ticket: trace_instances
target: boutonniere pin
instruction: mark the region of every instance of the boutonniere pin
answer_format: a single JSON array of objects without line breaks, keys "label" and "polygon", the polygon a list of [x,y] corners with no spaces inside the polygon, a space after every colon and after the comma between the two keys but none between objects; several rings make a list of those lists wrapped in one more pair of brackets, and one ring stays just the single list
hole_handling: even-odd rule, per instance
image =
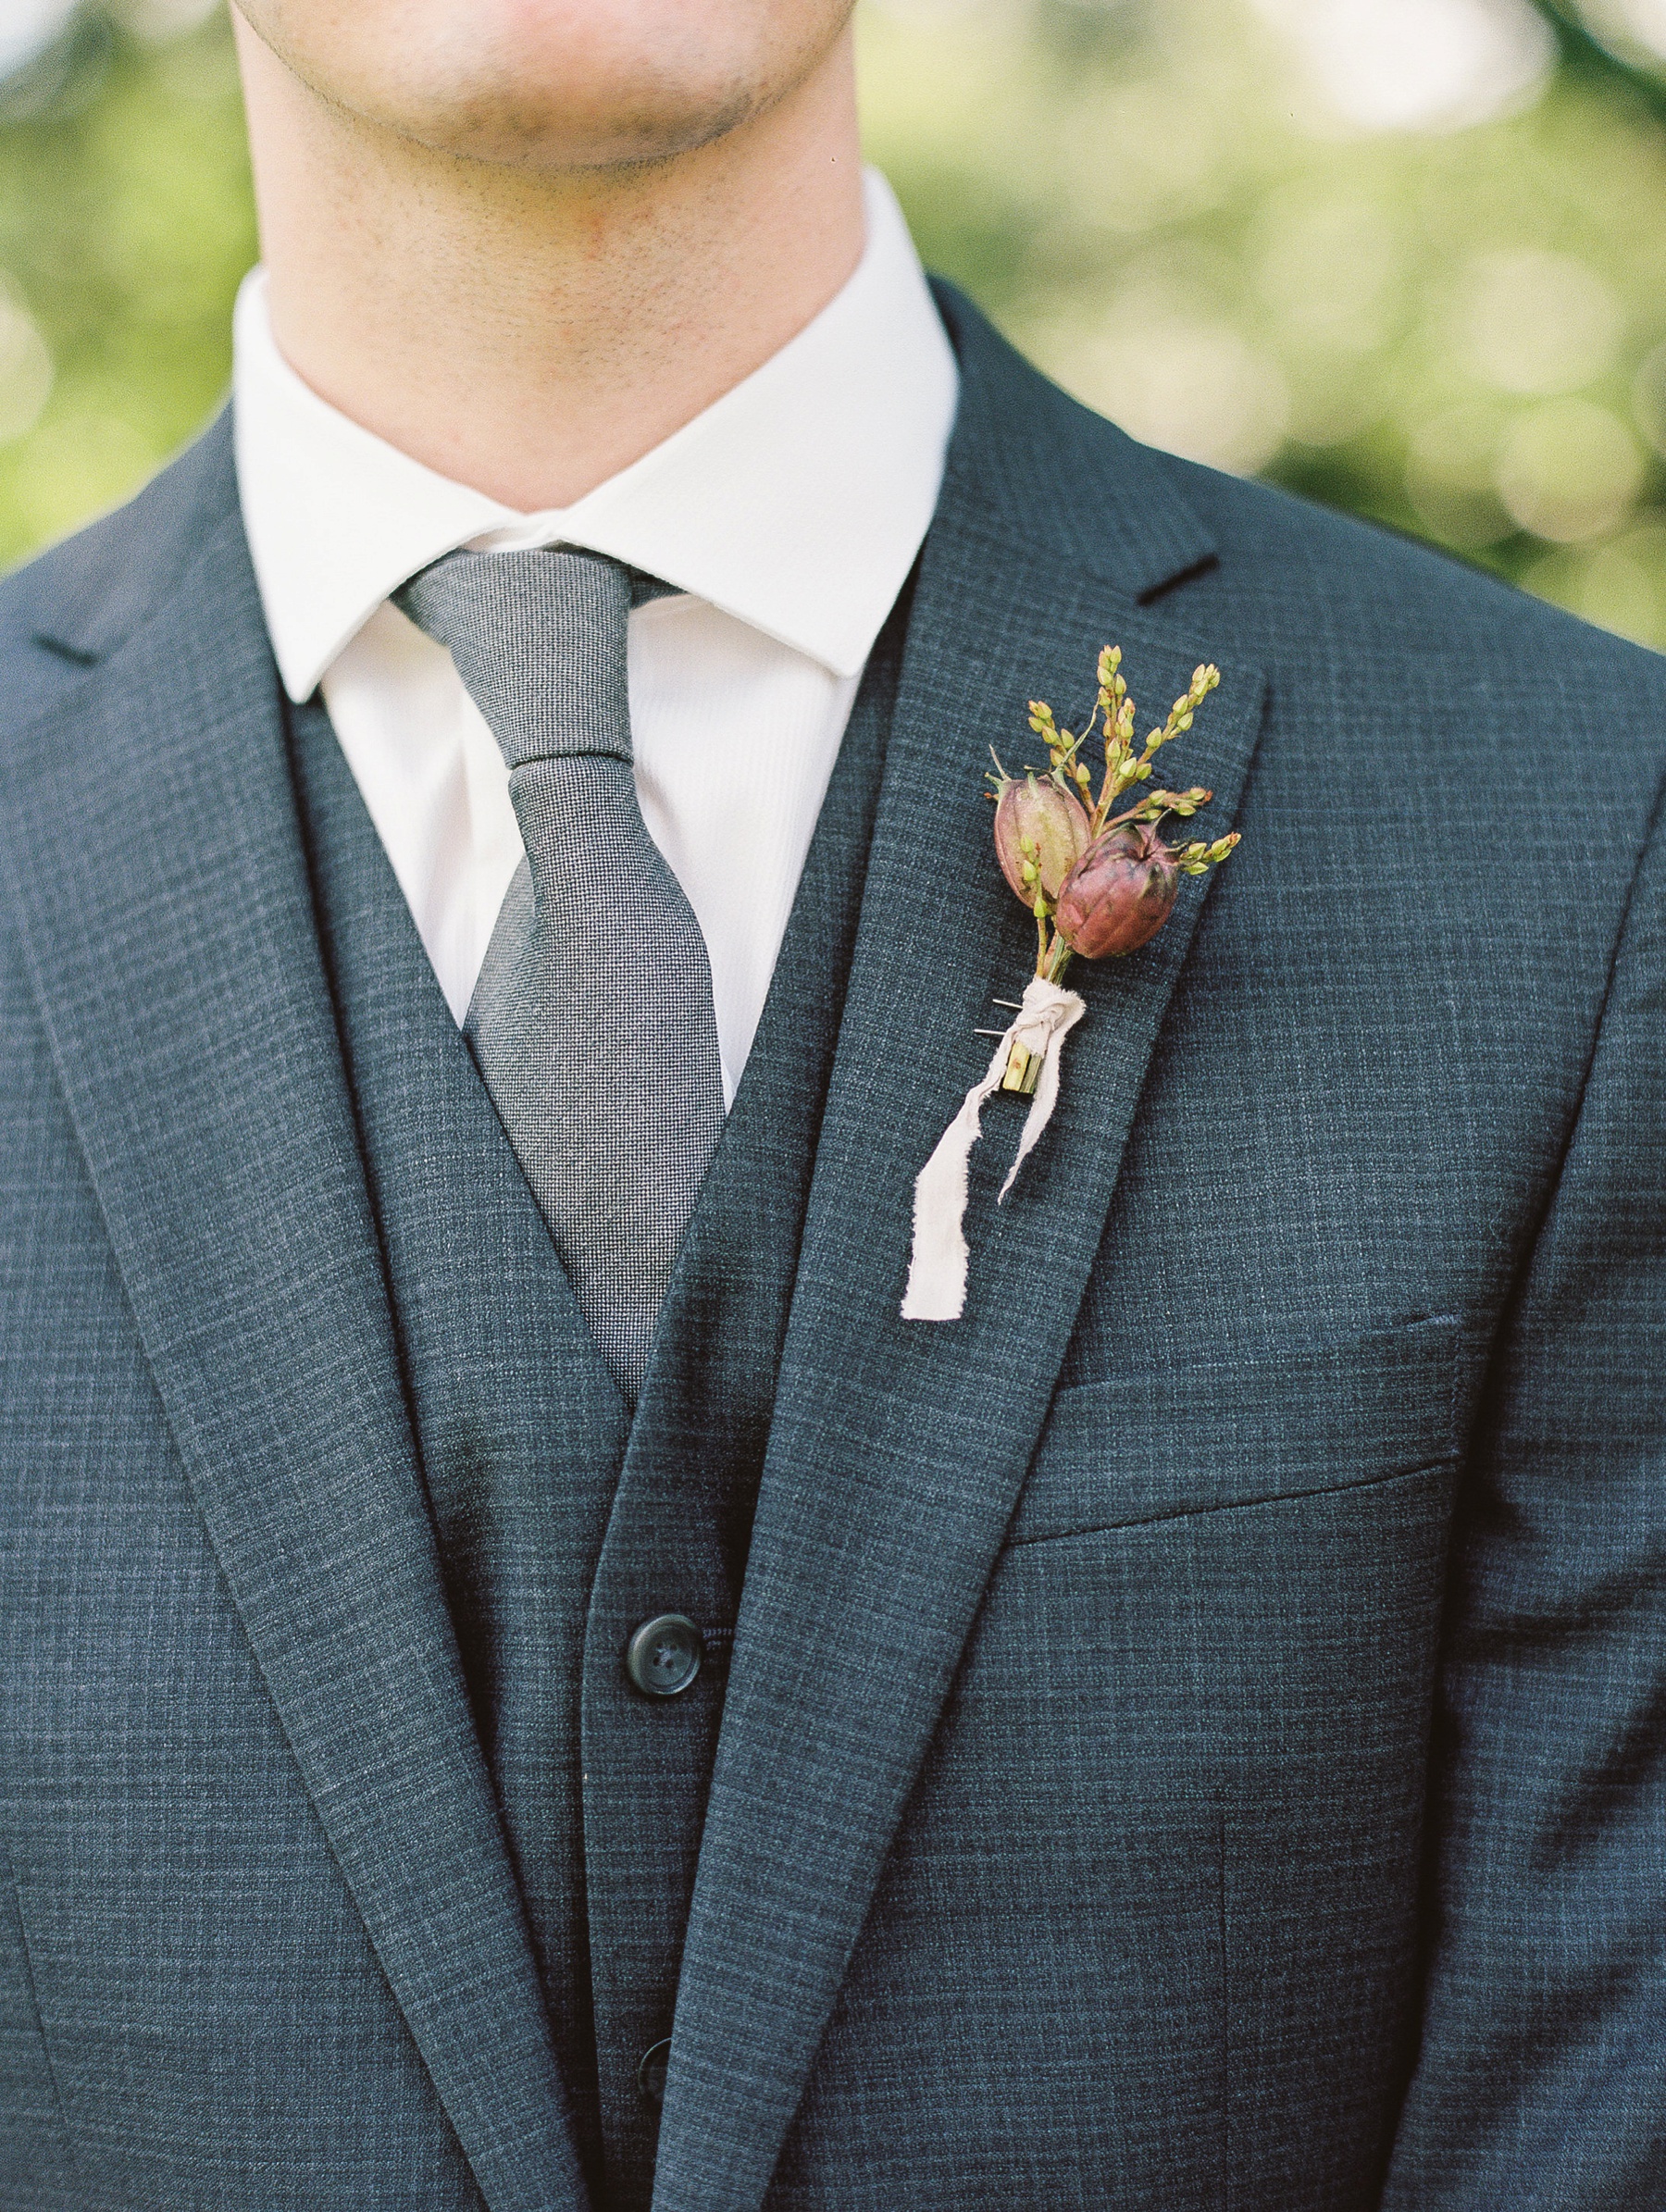
[{"label": "boutonniere pin", "polygon": [[[1122,649],[1109,646],[1099,655],[1097,704],[1080,734],[1060,728],[1046,702],[1030,702],[1029,727],[1048,747],[1050,768],[1012,777],[992,751],[995,851],[1009,888],[1036,919],[1038,948],[1035,972],[982,1079],[973,1087],[915,1181],[913,1255],[901,1314],[910,1321],[958,1320],[964,1308],[969,1251],[963,1229],[971,1151],[979,1136],[982,1107],[998,1087],[1031,1097],[1016,1155],[999,1194],[1002,1201],[1051,1116],[1059,1093],[1062,1042],[1088,1010],[1082,998],[1062,983],[1071,960],[1128,955],[1150,940],[1169,918],[1183,875],[1201,875],[1234,851],[1239,835],[1171,845],[1157,834],[1168,815],[1187,820],[1212,797],[1206,789],[1150,790],[1119,812],[1119,802],[1151,779],[1156,753],[1191,727],[1195,713],[1221,680],[1218,667],[1200,665],[1162,726],[1136,745],[1136,708],[1121,671]],[[1105,764],[1097,798],[1091,773],[1079,755],[1099,725]]]}]

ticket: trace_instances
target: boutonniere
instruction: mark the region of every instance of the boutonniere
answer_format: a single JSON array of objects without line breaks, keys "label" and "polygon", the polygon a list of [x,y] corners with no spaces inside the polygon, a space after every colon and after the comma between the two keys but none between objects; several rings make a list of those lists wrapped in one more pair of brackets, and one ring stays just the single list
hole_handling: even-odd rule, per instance
[{"label": "boutonniere", "polygon": [[[1009,888],[1036,919],[1038,949],[1035,971],[981,1080],[973,1087],[915,1182],[913,1256],[901,1313],[907,1320],[947,1321],[959,1318],[964,1304],[968,1252],[963,1227],[971,1149],[978,1138],[983,1104],[1000,1087],[1033,1100],[998,1202],[1004,1199],[1051,1118],[1058,1097],[1063,1040],[1088,1011],[1081,996],[1062,987],[1070,960],[1125,956],[1150,941],[1170,916],[1183,875],[1200,875],[1225,859],[1239,841],[1237,833],[1171,846],[1157,832],[1168,815],[1187,820],[1212,797],[1207,789],[1150,790],[1118,812],[1120,802],[1151,779],[1157,752],[1191,727],[1195,713],[1221,680],[1218,667],[1200,665],[1162,726],[1135,743],[1136,708],[1121,671],[1122,649],[1109,646],[1099,655],[1097,704],[1080,734],[1060,728],[1047,702],[1030,702],[1029,727],[1047,745],[1050,767],[1010,777],[991,749],[996,855]],[[1104,766],[1098,795],[1081,753],[1098,726],[1103,737]]]}]

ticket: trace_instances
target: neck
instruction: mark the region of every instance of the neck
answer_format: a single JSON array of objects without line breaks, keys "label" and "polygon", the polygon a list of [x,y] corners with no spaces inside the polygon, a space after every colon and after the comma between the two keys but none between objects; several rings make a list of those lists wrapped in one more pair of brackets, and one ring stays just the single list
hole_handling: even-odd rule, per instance
[{"label": "neck", "polygon": [[657,444],[778,351],[841,289],[863,251],[863,212],[849,35],[815,72],[765,111],[708,143],[660,161],[551,174],[447,154],[326,104],[239,24],[274,336],[291,365],[326,401],[427,466],[523,512],[565,507]]}]

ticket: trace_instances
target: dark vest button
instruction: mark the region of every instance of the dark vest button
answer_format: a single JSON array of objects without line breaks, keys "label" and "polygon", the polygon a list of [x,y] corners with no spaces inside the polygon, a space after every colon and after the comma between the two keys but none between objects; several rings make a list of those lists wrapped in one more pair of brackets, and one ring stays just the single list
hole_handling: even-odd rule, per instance
[{"label": "dark vest button", "polygon": [[670,2047],[670,2039],[665,2039],[649,2047],[640,2059],[637,2070],[638,2086],[643,2097],[650,2103],[657,2106],[663,2104]]},{"label": "dark vest button", "polygon": [[634,1686],[648,1696],[664,1698],[678,1696],[691,1685],[700,1671],[704,1651],[701,1630],[682,1614],[665,1613],[648,1620],[632,1634],[626,1653],[626,1669]]}]

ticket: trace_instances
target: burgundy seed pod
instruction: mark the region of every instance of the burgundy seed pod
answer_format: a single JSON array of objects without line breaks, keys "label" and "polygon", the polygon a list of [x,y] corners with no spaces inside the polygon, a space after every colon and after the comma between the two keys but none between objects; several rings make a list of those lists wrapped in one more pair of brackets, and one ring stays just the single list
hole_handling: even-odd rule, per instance
[{"label": "burgundy seed pod", "polygon": [[[1028,856],[1038,870],[1040,889],[1050,900],[1057,897],[1062,883],[1089,842],[1089,814],[1078,800],[1051,781],[1029,777],[1007,782],[1001,790],[995,815],[995,843],[1000,864],[1011,889],[1033,912],[1037,887],[1024,881],[1023,865]],[[1032,856],[1025,855],[1021,842],[1027,838],[1034,849]]]},{"label": "burgundy seed pod", "polygon": [[1056,927],[1073,951],[1090,959],[1128,953],[1148,942],[1167,920],[1177,893],[1180,874],[1171,852],[1150,825],[1127,825],[1098,839],[1067,875],[1058,899]]}]

